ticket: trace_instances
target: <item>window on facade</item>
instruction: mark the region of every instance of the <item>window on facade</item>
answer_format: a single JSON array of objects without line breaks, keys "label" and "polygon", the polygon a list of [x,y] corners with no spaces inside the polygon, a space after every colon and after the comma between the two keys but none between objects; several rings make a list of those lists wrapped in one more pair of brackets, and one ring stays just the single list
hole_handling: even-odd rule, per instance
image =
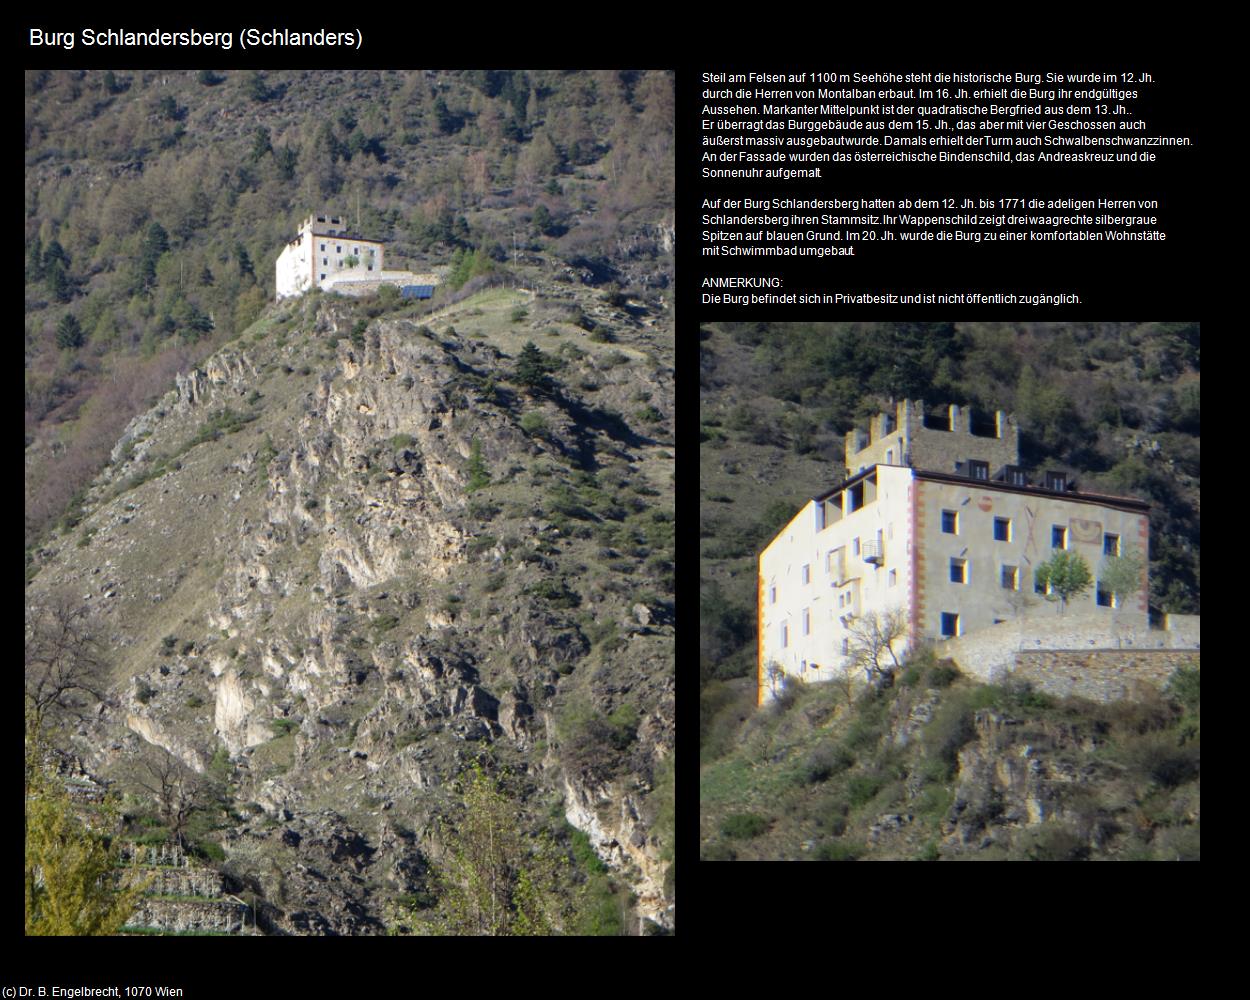
[{"label": "window on facade", "polygon": [[769,604],[776,604],[776,599],[777,593],[775,585],[770,587],[769,594]]},{"label": "window on facade", "polygon": [[342,247],[343,246],[340,245],[336,246],[336,253],[342,254]]},{"label": "window on facade", "polygon": [[860,539],[857,537],[853,539],[853,556],[860,556]]},{"label": "window on facade", "polygon": [[326,278],[326,274],[321,272],[320,276],[320,280],[324,280]]},{"label": "window on facade", "polygon": [[949,570],[950,581],[956,583],[962,584],[966,582],[966,560],[959,558],[951,558]]},{"label": "window on facade", "polygon": [[1118,535],[1110,533],[1105,533],[1103,541],[1103,551],[1104,555],[1116,557],[1120,556],[1120,540]]},{"label": "window on facade", "polygon": [[1007,476],[1007,481],[1012,484],[1022,486],[1027,485],[1027,478],[1026,474],[1023,470],[1016,467],[1010,467]]},{"label": "window on facade", "polygon": [[941,635],[944,637],[953,637],[959,635],[958,626],[959,618],[958,614],[943,612],[941,615]]},{"label": "window on facade", "polygon": [[958,534],[958,515],[956,511],[946,510],[941,511],[941,530],[943,533]]},{"label": "window on facade", "polygon": [[789,632],[788,623],[783,622],[781,625],[781,645],[784,649],[788,647]]},{"label": "window on facade", "polygon": [[842,641],[841,651],[843,655],[849,655],[849,639],[845,637]]},{"label": "window on facade", "polygon": [[1052,526],[1052,548],[1059,549],[1066,549],[1066,529],[1064,526]]},{"label": "window on facade", "polygon": [[1097,585],[1096,594],[1096,602],[1098,606],[1109,607],[1115,607],[1114,596],[1110,591],[1106,590],[1101,582]]},{"label": "window on facade", "polygon": [[801,573],[802,583],[805,585],[810,583],[810,564],[804,564],[801,569]]},{"label": "window on facade", "polygon": [[1047,471],[1045,475],[1046,489],[1062,492],[1066,490],[1066,473],[1051,471]]},{"label": "window on facade", "polygon": [[886,451],[885,464],[893,464],[893,452],[891,448]]},{"label": "window on facade", "polygon": [[322,262],[324,267],[328,264],[328,259],[324,256]]},{"label": "window on facade", "polygon": [[1035,577],[1035,583],[1034,585],[1035,593],[1044,594],[1050,594],[1050,587],[1049,583],[1044,585]]},{"label": "window on facade", "polygon": [[810,635],[810,609],[804,608],[802,612],[802,635]]},{"label": "window on facade", "polygon": [[994,540],[1001,541],[1010,541],[1010,519],[1006,518],[994,518]]},{"label": "window on facade", "polygon": [[989,468],[988,463],[980,461],[971,460],[968,462],[969,476],[973,479],[988,480],[989,476]]},{"label": "window on facade", "polygon": [[896,570],[892,569],[889,571],[888,586],[895,586],[897,582],[897,577]]},{"label": "window on facade", "polygon": [[326,249],[326,244],[320,244],[320,249],[323,253]]},{"label": "window on facade", "polygon": [[1018,568],[1014,566],[1003,565],[1001,569],[1001,585],[1003,589],[1018,590]]}]

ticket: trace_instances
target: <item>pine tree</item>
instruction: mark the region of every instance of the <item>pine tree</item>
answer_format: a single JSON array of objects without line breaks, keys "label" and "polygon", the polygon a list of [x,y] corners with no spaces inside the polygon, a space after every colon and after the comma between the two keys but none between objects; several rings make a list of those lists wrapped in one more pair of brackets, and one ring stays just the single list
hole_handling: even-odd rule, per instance
[{"label": "pine tree", "polygon": [[514,380],[532,392],[539,393],[550,391],[552,382],[547,374],[551,366],[549,361],[532,341],[525,344],[518,358]]},{"label": "pine tree", "polygon": [[80,323],[74,315],[67,313],[58,324],[56,335],[56,343],[58,348],[65,349],[76,349],[82,345],[85,338]]}]

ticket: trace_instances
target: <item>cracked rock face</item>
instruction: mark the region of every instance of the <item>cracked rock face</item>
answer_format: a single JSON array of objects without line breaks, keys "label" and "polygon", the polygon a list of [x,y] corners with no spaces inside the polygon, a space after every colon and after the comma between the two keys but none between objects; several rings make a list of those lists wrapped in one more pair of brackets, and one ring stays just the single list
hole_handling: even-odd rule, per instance
[{"label": "cracked rock face", "polygon": [[[225,750],[237,826],[220,834],[229,876],[261,896],[257,914],[274,934],[384,933],[388,901],[423,889],[437,821],[455,814],[454,779],[484,754],[524,777],[535,804],[562,797],[564,814],[637,897],[639,915],[670,928],[674,911],[663,848],[651,828],[653,772],[673,747],[672,616],[654,596],[639,599],[644,534],[636,526],[616,544],[641,551],[627,574],[599,570],[595,530],[624,532],[630,511],[645,511],[656,490],[632,491],[665,449],[605,421],[606,431],[509,387],[514,356],[450,331],[437,337],[407,319],[375,321],[360,345],[345,337],[328,349],[326,333],[354,329],[349,307],[328,300],[302,314],[299,302],[287,307],[290,342],[284,347],[231,345],[177,380],[175,388],[129,426],[114,452],[115,465],[93,489],[87,523],[96,530],[89,549],[61,541],[32,587],[70,586],[88,595],[117,652],[119,703],[94,722],[95,764],[117,768],[138,740],[163,748],[200,774]],[[579,699],[602,718],[624,704],[638,712],[637,733],[610,775],[584,773],[561,758],[561,712]],[[671,411],[671,369],[656,374],[569,353],[584,381],[621,410],[642,392]],[[601,469],[618,464],[617,510],[552,518],[547,497],[558,481],[569,497],[579,482],[563,471],[587,455]],[[466,468],[476,446],[498,490],[486,492],[488,514],[471,514]],[[549,414],[547,438],[533,438],[517,426],[520,412],[541,407]]]}]

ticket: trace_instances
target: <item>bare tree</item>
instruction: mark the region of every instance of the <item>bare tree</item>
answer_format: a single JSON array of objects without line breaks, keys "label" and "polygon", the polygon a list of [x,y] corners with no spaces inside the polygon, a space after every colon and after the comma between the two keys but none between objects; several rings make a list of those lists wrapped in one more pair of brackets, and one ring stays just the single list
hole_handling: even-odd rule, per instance
[{"label": "bare tree", "polygon": [[46,603],[28,608],[25,626],[25,693],[29,734],[38,740],[49,723],[68,717],[81,719],[90,705],[104,699],[108,672],[108,665],[98,627],[93,621],[87,607],[63,595],[50,598]]},{"label": "bare tree", "polygon": [[183,837],[188,820],[193,810],[201,804],[203,787],[197,776],[171,754],[162,750],[157,753],[149,753],[140,759],[138,771],[134,780],[137,786],[154,797],[162,820],[170,829],[171,838],[184,847]]},{"label": "bare tree", "polygon": [[848,652],[843,669],[849,672],[863,670],[869,682],[879,689],[892,687],[895,671],[902,666],[893,648],[894,643],[906,637],[908,629],[907,615],[902,608],[882,612],[874,611],[852,618],[848,627],[849,635]]}]

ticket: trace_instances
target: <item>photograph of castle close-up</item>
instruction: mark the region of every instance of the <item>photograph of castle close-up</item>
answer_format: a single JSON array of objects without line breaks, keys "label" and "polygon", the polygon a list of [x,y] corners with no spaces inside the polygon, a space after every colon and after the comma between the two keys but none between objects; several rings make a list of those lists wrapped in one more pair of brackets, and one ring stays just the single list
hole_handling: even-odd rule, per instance
[{"label": "photograph of castle close-up", "polygon": [[25,934],[202,936],[671,935],[675,932],[673,73],[659,70],[116,70],[27,70],[25,77]]},{"label": "photograph of castle close-up", "polygon": [[1198,860],[1200,856],[1200,331],[1197,323],[977,323],[706,324],[701,332],[700,815],[703,860]]}]

